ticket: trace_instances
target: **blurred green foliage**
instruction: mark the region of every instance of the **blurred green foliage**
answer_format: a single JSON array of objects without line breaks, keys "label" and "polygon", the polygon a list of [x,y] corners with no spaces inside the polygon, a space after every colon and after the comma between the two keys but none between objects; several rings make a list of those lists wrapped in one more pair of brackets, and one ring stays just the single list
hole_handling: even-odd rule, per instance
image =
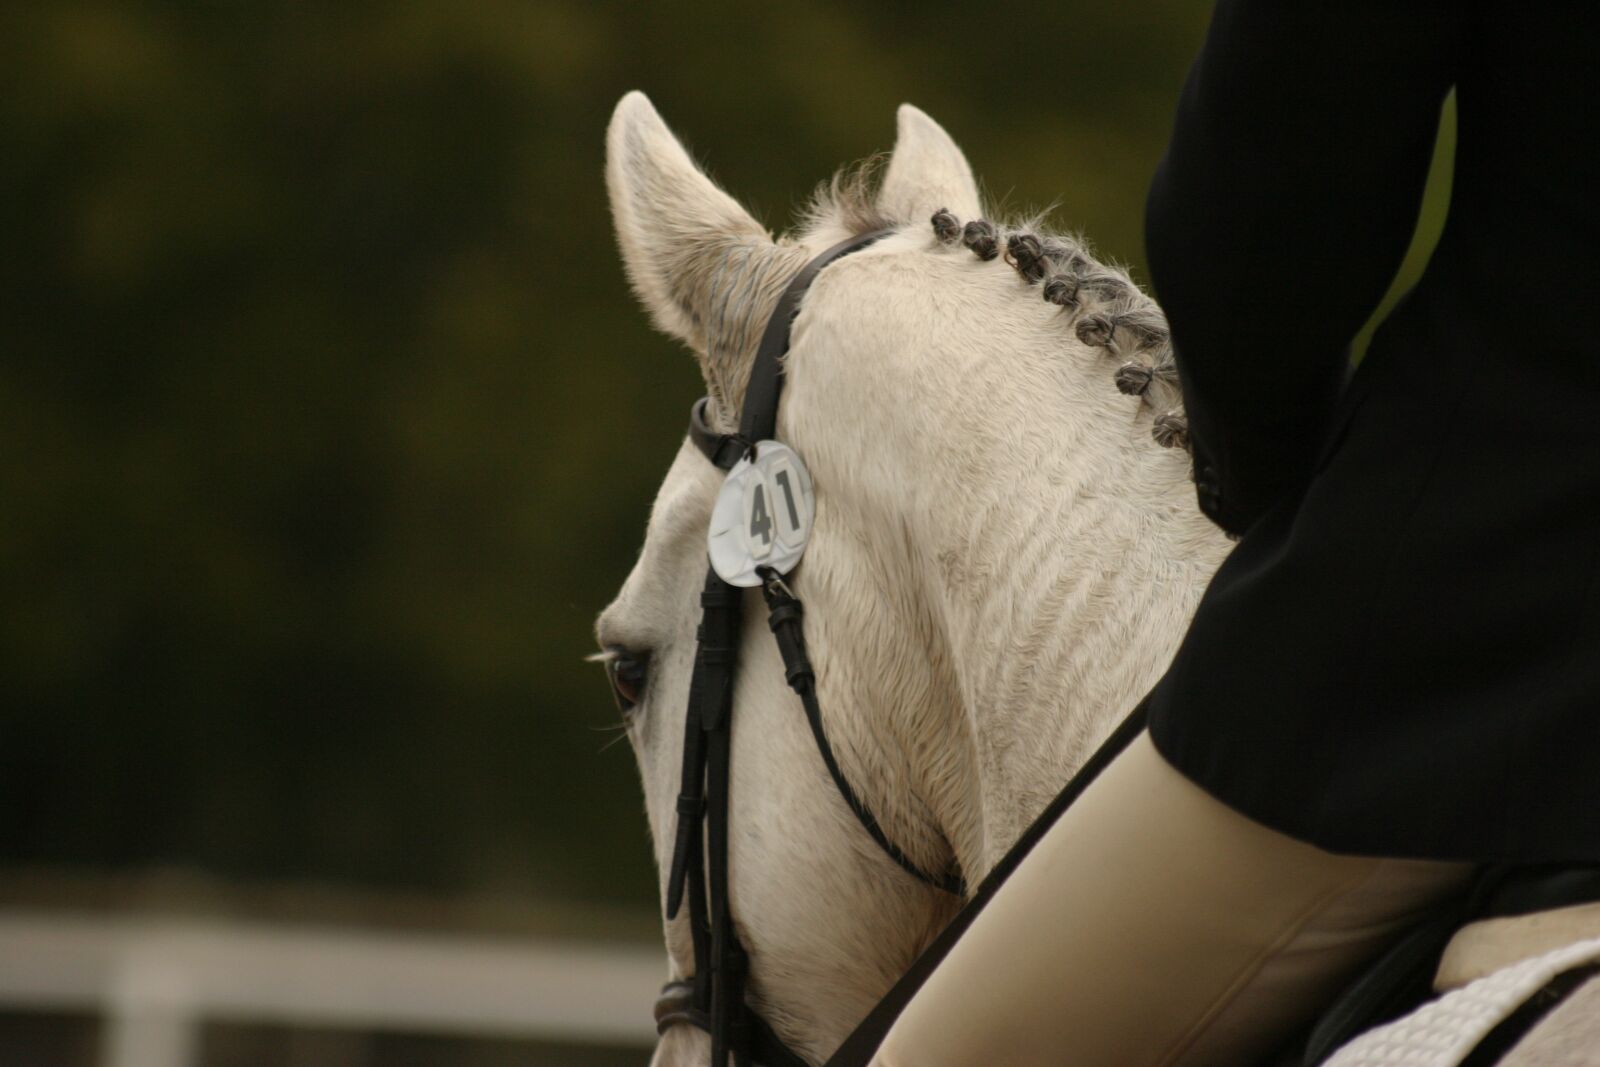
[{"label": "blurred green foliage", "polygon": [[774,228],[839,164],[891,146],[895,105],[911,99],[947,125],[1003,207],[1061,205],[1055,219],[1138,269],[1142,199],[1208,5],[1180,0],[1131,5],[751,3],[634,4],[613,0],[395,0],[330,4],[66,0],[0,12],[0,231],[6,235],[0,313],[0,864],[105,870],[178,863],[234,878],[305,878],[444,890],[508,890],[653,906],[653,876],[635,771],[625,744],[602,751],[613,714],[598,670],[586,664],[592,618],[625,576],[698,383],[691,358],[651,330],[626,289],[611,237],[601,171],[604,124],[624,91],[642,87],[718,178]]}]

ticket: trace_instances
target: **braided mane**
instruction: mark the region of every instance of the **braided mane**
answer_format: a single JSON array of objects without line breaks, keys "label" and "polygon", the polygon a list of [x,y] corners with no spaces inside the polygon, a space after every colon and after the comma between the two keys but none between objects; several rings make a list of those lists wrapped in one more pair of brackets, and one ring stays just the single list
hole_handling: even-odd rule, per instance
[{"label": "braided mane", "polygon": [[[929,219],[938,244],[952,250],[964,248],[983,261],[1005,260],[1028,285],[1039,285],[1042,300],[1060,308],[1062,323],[1082,343],[1117,361],[1113,379],[1121,393],[1138,397],[1156,413],[1151,434],[1162,447],[1188,447],[1188,430],[1164,312],[1120,268],[1099,262],[1080,238],[1036,232],[1035,224],[1001,225],[984,218],[961,220],[947,209],[940,209]],[[841,170],[816,189],[807,208],[803,233],[830,224],[858,234],[903,224],[906,220],[887,218],[877,206],[879,177],[885,157],[877,156]]]},{"label": "braided mane", "polygon": [[1073,238],[1038,234],[1027,228],[1007,228],[982,218],[964,222],[942,208],[930,220],[936,240],[949,249],[964,247],[981,260],[992,261],[1002,256],[1027,284],[1040,286],[1042,299],[1061,308],[1064,325],[1071,327],[1078,341],[1120,361],[1113,379],[1121,392],[1139,397],[1158,413],[1151,433],[1163,447],[1187,447],[1188,436],[1166,320],[1159,307],[1118,268],[1099,263],[1082,243]]}]

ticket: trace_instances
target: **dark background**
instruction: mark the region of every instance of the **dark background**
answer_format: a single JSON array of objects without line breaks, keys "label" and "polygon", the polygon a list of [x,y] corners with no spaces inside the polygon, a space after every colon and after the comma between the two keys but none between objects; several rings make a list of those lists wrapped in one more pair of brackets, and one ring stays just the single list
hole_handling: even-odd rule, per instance
[{"label": "dark background", "polygon": [[1209,6],[1176,0],[1139,3],[663,4],[491,0],[244,4],[89,1],[5,6],[0,22],[0,600],[0,898],[123,900],[127,885],[197,886],[223,896],[297,885],[304,909],[347,890],[394,900],[494,896],[535,906],[600,905],[649,918],[655,885],[633,762],[626,744],[605,748],[614,714],[598,669],[586,663],[592,620],[626,574],[699,381],[689,354],[652,331],[626,288],[610,230],[602,173],[603,129],[619,96],[640,87],[718,179],[776,230],[836,166],[892,146],[897,103],[924,107],[962,144],[994,202],[1017,211],[1058,202],[1054,220],[1140,272],[1142,199]]}]

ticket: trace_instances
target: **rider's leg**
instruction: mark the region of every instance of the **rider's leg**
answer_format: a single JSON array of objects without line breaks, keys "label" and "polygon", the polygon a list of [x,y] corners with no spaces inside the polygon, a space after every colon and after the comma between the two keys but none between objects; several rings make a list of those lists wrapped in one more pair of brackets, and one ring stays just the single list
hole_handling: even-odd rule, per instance
[{"label": "rider's leg", "polygon": [[877,1067],[1163,1067],[1245,1063],[1268,1052],[1314,1014],[1361,964],[1434,900],[1463,884],[1471,871],[1466,865],[1334,855],[1260,825],[1219,802],[1168,765],[1144,734],[1118,757],[1039,842],[906,1009],[873,1061]]}]

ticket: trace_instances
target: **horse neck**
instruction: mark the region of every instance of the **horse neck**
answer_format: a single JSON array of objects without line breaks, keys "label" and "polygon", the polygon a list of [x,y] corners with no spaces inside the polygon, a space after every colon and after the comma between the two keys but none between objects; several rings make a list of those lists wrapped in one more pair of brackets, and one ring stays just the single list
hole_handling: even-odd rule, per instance
[{"label": "horse neck", "polygon": [[933,583],[971,741],[982,813],[981,842],[976,848],[986,871],[1162,674],[1228,542],[1195,508],[1186,458],[1151,443],[1146,419],[1108,434],[1093,421],[1025,435],[992,454],[998,468],[965,482],[973,489],[963,508],[937,525]]},{"label": "horse neck", "polygon": [[819,488],[816,542],[806,578],[820,611],[807,631],[863,709],[883,712],[837,716],[838,747],[851,755],[881,820],[920,857],[918,826],[936,825],[970,880],[987,870],[1164,670],[1228,541],[1196,508],[1188,455],[1153,443],[1151,407],[1116,390],[1112,360],[1073,339],[1062,320],[1010,271],[976,269],[960,256],[900,257],[887,242],[817,280],[812,316],[796,326],[800,355],[789,369],[780,430],[806,454]]}]

